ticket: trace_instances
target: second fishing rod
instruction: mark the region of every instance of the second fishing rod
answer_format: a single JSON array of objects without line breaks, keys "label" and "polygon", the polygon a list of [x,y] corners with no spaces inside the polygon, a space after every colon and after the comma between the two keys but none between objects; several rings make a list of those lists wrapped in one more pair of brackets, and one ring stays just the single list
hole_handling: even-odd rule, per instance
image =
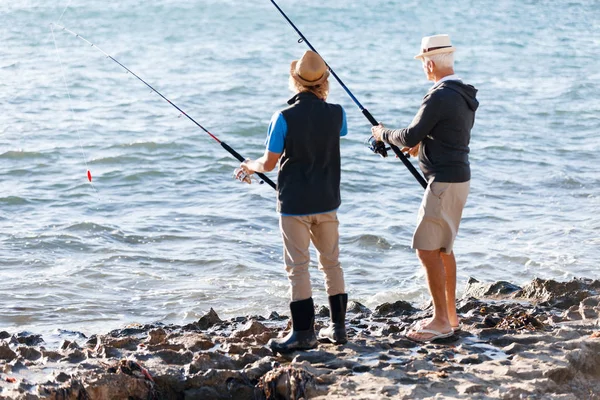
[{"label": "second fishing rod", "polygon": [[[331,74],[338,82],[367,119],[374,127],[380,124],[372,115],[356,98],[331,67],[325,62]],[[420,174],[408,159],[397,146],[390,144],[390,147],[398,158],[400,159],[409,171],[424,189],[427,187],[427,183],[423,176]],[[304,42],[310,49],[316,53],[318,52],[285,13],[274,0],[270,0],[271,2],[301,38],[298,42]],[[385,144],[381,142],[370,141],[369,143],[373,151],[385,157],[387,155],[386,152]]]},{"label": "second fishing rod", "polygon": [[[214,140],[239,161],[242,162],[246,159],[234,149],[226,143],[218,138],[184,111],[178,106],[149,84],[134,72],[100,48],[80,35],[70,30],[63,26],[54,23],[50,25],[53,32],[53,26],[54,26],[80,39],[89,45],[95,48],[136,78],[176,109],[206,133]],[[276,184],[267,176],[261,173],[256,173],[263,181],[259,183],[265,182],[274,189],[277,189]],[[249,183],[251,176],[245,176],[239,179],[245,180]],[[88,170],[88,178],[91,182],[91,176]]]}]

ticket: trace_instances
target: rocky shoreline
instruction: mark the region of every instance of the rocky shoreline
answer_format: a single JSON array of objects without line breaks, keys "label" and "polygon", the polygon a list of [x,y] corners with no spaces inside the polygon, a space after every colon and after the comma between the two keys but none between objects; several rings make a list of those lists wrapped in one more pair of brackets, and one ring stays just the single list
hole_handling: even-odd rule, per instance
[{"label": "rocky shoreline", "polygon": [[[183,326],[156,324],[130,327],[91,337],[76,333],[55,348],[49,348],[41,336],[24,332],[12,335],[0,330],[0,399],[93,399],[386,399],[449,398],[472,399],[600,399],[600,280],[577,279],[567,282],[537,279],[522,288],[507,282],[483,283],[471,278],[458,305],[463,327],[453,337],[428,344],[417,344],[402,335],[412,323],[431,314],[431,309],[419,309],[404,301],[383,304],[372,310],[350,300],[347,316],[349,343],[345,345],[320,344],[317,349],[285,356],[275,355],[265,346],[268,340],[279,335],[289,322],[287,317],[273,313],[267,318],[259,316],[239,317],[224,321],[212,310],[196,322]],[[322,305],[317,310],[316,329],[328,323],[328,310]]]}]

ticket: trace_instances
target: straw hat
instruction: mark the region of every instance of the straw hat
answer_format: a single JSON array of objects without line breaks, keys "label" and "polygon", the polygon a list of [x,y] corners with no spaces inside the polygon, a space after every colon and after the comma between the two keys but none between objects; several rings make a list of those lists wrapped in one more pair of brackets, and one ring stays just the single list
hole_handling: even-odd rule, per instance
[{"label": "straw hat", "polygon": [[421,43],[421,52],[413,58],[420,59],[424,57],[437,54],[454,52],[456,49],[452,46],[449,35],[445,34],[423,37]]},{"label": "straw hat", "polygon": [[296,60],[291,63],[290,69],[290,73],[293,78],[302,85],[307,87],[319,85],[325,81],[329,76],[328,68],[326,64],[319,54],[308,49],[304,54],[300,60]]}]

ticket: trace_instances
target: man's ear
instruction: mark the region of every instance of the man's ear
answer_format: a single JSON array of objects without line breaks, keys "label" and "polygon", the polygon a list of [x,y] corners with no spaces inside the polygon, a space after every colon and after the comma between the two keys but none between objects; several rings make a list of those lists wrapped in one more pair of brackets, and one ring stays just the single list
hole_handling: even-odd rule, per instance
[{"label": "man's ear", "polygon": [[427,63],[427,70],[431,72],[433,72],[435,65],[434,61],[430,60],[428,60]]}]

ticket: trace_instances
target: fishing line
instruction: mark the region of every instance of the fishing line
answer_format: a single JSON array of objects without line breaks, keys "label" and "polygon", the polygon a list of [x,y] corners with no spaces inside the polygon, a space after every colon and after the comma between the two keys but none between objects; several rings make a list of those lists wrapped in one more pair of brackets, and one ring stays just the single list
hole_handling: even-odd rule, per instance
[{"label": "fishing line", "polygon": [[[53,25],[74,36],[80,39],[91,46],[95,48],[136,78],[176,109],[206,133],[239,161],[242,162],[246,159],[242,156],[230,146],[226,143],[218,138],[203,126],[195,120],[179,107],[135,73],[102,49],[80,35],[59,24],[54,23]],[[274,189],[276,189],[275,183],[265,175],[257,172],[256,174],[265,182]]]},{"label": "fishing line", "polygon": [[[338,82],[356,105],[373,126],[379,125],[379,123],[371,114],[356,98],[348,88],[329,65],[325,62],[331,74]],[[427,188],[427,183],[423,177],[415,168],[405,155],[401,152],[399,148],[390,144],[391,148],[397,156],[420,184],[423,188]],[[311,44],[308,40],[277,4],[274,0],[270,0],[280,13],[298,34],[300,37],[298,44],[304,42],[310,49],[316,53],[319,53]],[[383,150],[385,150],[385,144]]]},{"label": "fishing line", "polygon": [[[72,105],[73,101],[69,90],[65,72],[65,68],[62,62],[59,52],[54,32],[53,24],[50,24],[51,31],[53,39],[57,57],[60,65],[64,84],[65,88],[68,98],[69,106],[71,113],[71,119],[74,121],[73,117],[75,113]],[[86,174],[88,181],[97,192],[96,186],[92,183],[92,175],[88,165],[88,159],[83,147],[82,142],[81,134],[76,123],[75,125],[75,131],[77,132],[79,143],[79,145],[85,165],[86,169]]]}]

